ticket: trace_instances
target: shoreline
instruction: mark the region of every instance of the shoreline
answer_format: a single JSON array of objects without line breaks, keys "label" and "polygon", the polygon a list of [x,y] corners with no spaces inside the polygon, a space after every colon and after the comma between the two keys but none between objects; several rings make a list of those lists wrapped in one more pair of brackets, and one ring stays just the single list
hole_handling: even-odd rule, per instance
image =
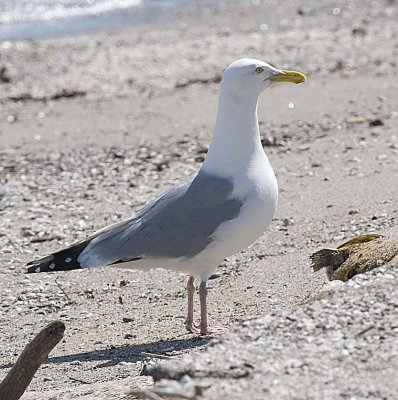
[{"label": "shoreline", "polygon": [[87,14],[21,22],[6,24],[0,24],[0,41],[40,40],[47,39],[52,39],[85,35],[93,35],[101,33],[116,32],[127,29],[152,28],[163,24],[176,22],[177,16],[187,15],[193,12],[197,14],[209,7],[219,4],[232,5],[230,1],[202,0],[197,5],[197,2],[167,3],[158,3],[154,2],[144,3],[124,8],[118,8],[94,14]]}]

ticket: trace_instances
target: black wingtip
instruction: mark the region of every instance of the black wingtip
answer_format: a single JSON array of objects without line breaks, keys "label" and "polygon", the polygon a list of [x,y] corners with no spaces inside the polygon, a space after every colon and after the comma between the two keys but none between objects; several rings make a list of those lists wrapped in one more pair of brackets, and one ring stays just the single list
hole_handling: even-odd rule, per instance
[{"label": "black wingtip", "polygon": [[83,250],[84,250],[88,243],[87,241],[83,242],[80,242],[67,248],[37,260],[33,260],[26,264],[27,268],[25,273],[36,273],[47,272],[64,271],[77,269],[81,269],[82,267],[79,262],[78,259]]},{"label": "black wingtip", "polygon": [[[45,263],[54,259],[54,255],[52,254],[37,260],[33,260],[27,263],[26,266],[34,266],[43,263]],[[32,268],[28,268],[29,271]]]}]

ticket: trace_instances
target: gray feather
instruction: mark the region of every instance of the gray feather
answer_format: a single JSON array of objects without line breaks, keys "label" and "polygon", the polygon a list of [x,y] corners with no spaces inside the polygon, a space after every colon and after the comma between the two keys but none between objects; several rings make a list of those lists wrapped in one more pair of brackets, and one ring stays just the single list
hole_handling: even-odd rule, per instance
[{"label": "gray feather", "polygon": [[213,234],[221,224],[238,216],[243,202],[231,196],[233,189],[233,182],[227,179],[210,175],[200,170],[199,173],[171,189],[150,203],[131,219],[112,226],[94,235],[80,255],[78,260],[82,267],[91,267],[112,264],[142,258],[168,258],[191,257],[201,252],[213,239]]}]

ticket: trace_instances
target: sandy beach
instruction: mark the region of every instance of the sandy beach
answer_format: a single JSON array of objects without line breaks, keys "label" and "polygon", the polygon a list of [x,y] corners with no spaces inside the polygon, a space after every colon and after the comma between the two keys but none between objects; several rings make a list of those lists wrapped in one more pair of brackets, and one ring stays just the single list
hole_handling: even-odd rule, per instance
[{"label": "sandy beach", "polygon": [[[61,318],[66,324],[65,336],[36,375],[22,399],[122,398],[121,392],[128,386],[152,387],[153,377],[139,374],[148,367],[141,352],[169,355],[185,362],[207,360],[208,351],[216,358],[227,351],[214,349],[213,338],[195,336],[184,331],[186,277],[169,271],[134,272],[108,268],[36,275],[20,274],[25,262],[70,244],[110,223],[127,218],[162,191],[196,171],[205,157],[216,113],[218,86],[224,67],[239,57],[259,58],[280,68],[303,71],[309,79],[306,85],[274,85],[261,96],[258,110],[264,147],[279,181],[280,197],[277,213],[268,231],[250,248],[224,261],[209,284],[210,317],[229,329],[224,345],[232,352],[239,331],[244,339],[248,335],[241,321],[257,317],[286,319],[288,310],[298,318],[303,314],[302,303],[326,283],[324,272],[312,273],[308,256],[321,247],[332,247],[355,235],[372,232],[397,236],[398,152],[398,30],[398,3],[393,1],[301,1],[259,2],[217,4],[174,11],[173,19],[162,24],[51,39],[0,42],[0,382],[28,341],[48,322]],[[398,354],[397,326],[393,324],[394,306],[383,313],[376,327],[387,325],[386,340],[368,340],[353,357],[356,363],[339,361],[331,371],[314,368],[328,360],[326,353],[310,359],[314,364],[313,374],[319,373],[318,388],[309,374],[281,367],[272,373],[272,385],[259,373],[255,379],[273,387],[267,394],[252,382],[250,373],[238,378],[243,392],[217,374],[207,376],[212,386],[203,398],[254,399],[332,399],[343,398],[392,399],[398,396],[394,354]],[[377,286],[371,283],[378,274],[365,274],[356,291],[344,286],[336,296],[336,304],[345,304],[345,312],[338,315],[331,329],[339,331],[339,321],[351,317],[355,328],[362,329],[355,308],[382,307],[383,297],[376,295],[368,305],[365,286],[379,295],[384,290],[393,296],[397,289],[384,275],[396,276],[396,268],[382,270]],[[311,319],[332,318],[333,306],[317,302],[311,309]],[[271,343],[265,358],[270,365],[279,355]],[[287,331],[275,328],[275,337],[286,339]],[[321,391],[321,382],[325,382],[336,391]],[[335,379],[355,372],[359,379]],[[297,385],[315,388],[311,393],[297,389]],[[381,334],[376,328],[366,338]],[[382,363],[389,366],[379,375]],[[370,378],[372,390],[365,387]],[[273,332],[260,328],[271,337]]]}]

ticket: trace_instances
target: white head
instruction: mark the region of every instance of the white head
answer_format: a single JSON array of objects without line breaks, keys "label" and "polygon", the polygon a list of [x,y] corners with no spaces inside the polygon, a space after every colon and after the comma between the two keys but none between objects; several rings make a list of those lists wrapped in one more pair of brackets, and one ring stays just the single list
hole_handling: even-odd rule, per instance
[{"label": "white head", "polygon": [[238,95],[250,93],[258,97],[264,89],[265,89],[273,83],[280,82],[285,82],[300,83],[305,82],[306,78],[302,73],[293,71],[280,70],[262,61],[254,59],[243,58],[236,61],[229,65],[224,72],[221,84],[224,91],[226,90],[230,95]]}]

